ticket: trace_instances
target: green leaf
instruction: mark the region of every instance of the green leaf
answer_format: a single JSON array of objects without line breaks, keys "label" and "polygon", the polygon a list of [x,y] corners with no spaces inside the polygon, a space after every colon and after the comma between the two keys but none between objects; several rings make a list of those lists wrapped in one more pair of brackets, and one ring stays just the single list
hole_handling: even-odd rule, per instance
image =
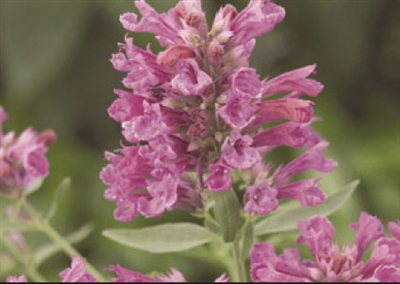
[{"label": "green leaf", "polygon": [[68,190],[70,190],[69,189],[71,185],[71,179],[67,177],[68,178],[64,178],[59,185],[56,190],[55,195],[51,204],[51,206],[46,216],[47,221],[48,220],[52,218],[56,212],[57,206],[62,196],[62,194]]},{"label": "green leaf", "polygon": [[322,204],[312,207],[305,207],[300,205],[283,211],[278,209],[276,213],[270,217],[268,217],[259,222],[255,226],[255,235],[261,235],[292,230],[297,228],[297,222],[308,218],[314,215],[328,216],[340,208],[350,197],[359,183],[359,180],[356,180],[346,185],[342,190],[326,199]]},{"label": "green leaf", "polygon": [[204,227],[210,231],[211,232],[219,235],[221,233],[220,228],[217,222],[209,216],[207,216],[204,221]]},{"label": "green leaf", "polygon": [[26,196],[27,196],[33,193],[39,189],[40,189],[43,183],[44,179],[45,178],[36,178],[32,184],[24,190],[23,194]]},{"label": "green leaf", "polygon": [[[58,252],[62,250],[61,246],[55,243],[51,243],[51,244],[43,246],[36,251],[34,257],[35,264],[38,266],[46,260]],[[92,232],[94,228],[94,224],[86,224],[76,231],[65,237],[65,240],[69,242],[67,243],[73,244],[79,242],[83,240]]]},{"label": "green leaf", "polygon": [[137,229],[111,229],[103,231],[103,235],[115,241],[124,245],[154,253],[160,253],[175,252],[187,250],[211,241],[216,238],[216,235],[199,225],[191,223],[181,222],[183,223],[170,223]]},{"label": "green leaf", "polygon": [[238,231],[241,226],[242,221],[240,217],[240,213],[241,207],[240,203],[234,190],[232,188],[227,191],[214,193],[213,196],[215,201],[215,205],[214,210],[216,219],[219,225],[223,238],[225,242],[230,242],[234,240]]}]

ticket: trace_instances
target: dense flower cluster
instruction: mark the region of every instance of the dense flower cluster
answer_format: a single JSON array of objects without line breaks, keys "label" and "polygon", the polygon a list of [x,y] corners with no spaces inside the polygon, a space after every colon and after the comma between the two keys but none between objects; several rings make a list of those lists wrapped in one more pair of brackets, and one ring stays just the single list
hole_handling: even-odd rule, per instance
[{"label": "dense flower cluster", "polygon": [[46,177],[49,172],[49,164],[45,155],[48,149],[48,145],[55,140],[55,134],[52,130],[48,130],[38,133],[30,127],[25,130],[17,137],[14,131],[3,133],[3,122],[7,119],[7,115],[2,106],[0,106],[0,195],[17,197],[26,189],[34,183],[36,179]]},{"label": "dense flower cluster", "polygon": [[[328,145],[309,126],[316,119],[313,115],[313,102],[298,98],[304,94],[314,97],[318,95],[323,87],[321,83],[307,77],[315,72],[315,64],[288,72],[274,78],[261,80],[254,69],[249,67],[249,58],[255,45],[255,38],[272,30],[285,17],[285,9],[267,0],[251,0],[240,13],[230,3],[219,9],[209,31],[200,0],[183,0],[166,13],[158,13],[144,0],[134,2],[141,15],[141,20],[135,13],[125,13],[119,18],[126,31],[138,33],[143,32],[153,33],[164,50],[155,55],[149,46],[145,49],[135,46],[131,37],[127,36],[118,53],[112,55],[111,61],[115,69],[127,73],[122,83],[130,91],[114,90],[118,97],[108,109],[109,116],[121,124],[123,136],[131,145],[122,145],[122,149],[104,154],[110,163],[101,171],[101,178],[108,188],[105,192],[105,198],[118,204],[113,216],[120,221],[129,221],[141,214],[147,217],[158,217],[166,210],[181,208],[191,210],[202,206],[203,192],[221,192],[232,188],[232,171],[251,172],[251,177],[243,202],[246,213],[266,214],[277,208],[279,199],[286,198],[296,199],[305,206],[312,206],[322,202],[326,196],[317,186],[318,179],[314,179],[291,182],[292,176],[310,169],[325,172],[331,172],[337,165],[335,161],[323,157],[321,153]],[[306,151],[295,160],[271,172],[271,165],[264,165],[263,155],[278,146],[286,146],[294,148],[305,147]]]},{"label": "dense flower cluster", "polygon": [[[171,268],[171,273],[166,275],[162,274],[156,277],[152,277],[133,271],[124,268],[119,265],[110,265],[107,270],[114,272],[118,277],[112,279],[112,282],[128,282],[132,283],[145,282],[187,282],[186,280],[180,271],[174,268]],[[71,267],[63,270],[59,274],[63,282],[97,282],[97,278],[90,273],[86,271],[85,263],[85,259],[80,257],[76,255],[72,255]],[[19,276],[8,276],[5,282],[29,282],[24,274]],[[215,282],[228,282],[229,279],[224,272],[223,274],[216,279],[215,278]]]},{"label": "dense flower cluster", "polygon": [[[300,233],[297,243],[306,243],[315,260],[301,260],[299,250],[285,247],[281,255],[277,255],[272,245],[267,242],[254,244],[250,255],[251,271],[252,280],[258,282],[308,282],[312,281],[319,282],[396,282],[400,281],[400,222],[389,222],[388,226],[392,236],[388,237],[384,233],[382,224],[379,219],[362,211],[358,222],[352,224],[351,228],[356,231],[356,235],[354,245],[346,245],[340,250],[337,244],[332,242],[335,229],[327,217],[317,216],[304,221],[299,221],[298,226]],[[367,249],[374,240],[375,242],[368,260],[364,263],[363,258]]]}]

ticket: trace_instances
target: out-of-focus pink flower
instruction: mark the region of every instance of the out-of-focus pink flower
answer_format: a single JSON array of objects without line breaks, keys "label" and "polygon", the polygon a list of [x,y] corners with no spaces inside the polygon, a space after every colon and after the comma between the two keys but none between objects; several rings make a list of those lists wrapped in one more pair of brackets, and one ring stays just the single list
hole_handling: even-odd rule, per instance
[{"label": "out-of-focus pink flower", "polygon": [[[258,282],[280,282],[285,281],[308,282],[373,282],[398,281],[400,273],[400,241],[394,237],[389,237],[384,234],[382,225],[379,219],[362,211],[358,222],[351,225],[352,229],[357,230],[354,245],[346,245],[340,250],[337,243],[333,242],[334,227],[326,217],[316,216],[304,221],[298,221],[300,236],[297,242],[306,244],[313,255],[314,260],[301,260],[298,249],[287,248],[283,250],[281,255],[276,255],[273,246],[267,242],[254,244],[250,254],[251,274],[252,280]],[[363,262],[364,254],[373,241],[375,241],[371,254],[367,260]]]},{"label": "out-of-focus pink flower", "polygon": [[400,241],[400,220],[396,222],[389,222],[388,225],[389,229],[391,233],[394,238]]},{"label": "out-of-focus pink flower", "polygon": [[28,282],[28,281],[25,275],[20,275],[22,276],[8,276],[6,280],[6,282]]},{"label": "out-of-focus pink flower", "polygon": [[59,275],[62,279],[62,282],[96,282],[97,278],[88,272],[86,272],[85,263],[85,259],[82,258],[76,255],[72,255],[72,259],[71,266],[70,268],[67,268],[60,272]]},{"label": "out-of-focus pink flower", "polygon": [[[107,269],[115,273],[119,277],[111,279],[114,282],[187,282],[181,272],[175,268],[171,267],[171,272],[167,274],[161,274],[155,277],[150,277],[144,274],[126,269],[117,264],[118,265],[110,265]],[[225,273],[224,273],[215,280],[215,282],[228,282],[229,280]]]},{"label": "out-of-focus pink flower", "polygon": [[17,197],[26,189],[34,183],[37,179],[46,177],[49,172],[49,164],[45,155],[49,146],[55,139],[55,133],[51,130],[46,130],[40,133],[37,132],[30,127],[25,130],[17,137],[14,131],[3,133],[3,128],[2,123],[6,120],[7,116],[2,106],[0,106],[0,195]]}]

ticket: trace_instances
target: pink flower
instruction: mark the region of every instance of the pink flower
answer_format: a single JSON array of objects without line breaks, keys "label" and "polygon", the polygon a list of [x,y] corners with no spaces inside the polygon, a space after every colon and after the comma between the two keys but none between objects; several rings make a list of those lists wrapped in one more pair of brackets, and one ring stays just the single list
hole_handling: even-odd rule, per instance
[{"label": "pink flower", "polygon": [[400,241],[400,220],[396,222],[389,222],[388,225],[389,229],[391,233],[394,238]]},{"label": "pink flower", "polygon": [[304,93],[310,96],[316,96],[320,93],[323,88],[322,84],[312,79],[306,78],[315,71],[316,65],[314,64],[308,66],[284,73],[272,79],[265,82],[263,86],[263,97],[268,97],[274,94],[282,92],[291,92],[296,94],[300,94]]},{"label": "pink flower", "polygon": [[37,179],[46,177],[49,172],[49,166],[48,161],[45,155],[48,149],[48,145],[55,140],[55,134],[52,130],[48,130],[38,133],[30,127],[25,130],[17,138],[14,131],[3,134],[2,129],[2,122],[6,120],[7,116],[3,108],[0,106],[0,166],[0,194],[15,197],[20,195],[22,191],[32,185]]},{"label": "pink flower", "polygon": [[279,167],[275,172],[273,176],[273,184],[279,185],[284,183],[288,180],[294,175],[311,169],[326,173],[331,171],[337,166],[337,162],[331,159],[326,158],[322,156],[322,151],[326,149],[329,143],[325,141],[322,141],[317,144],[309,149],[298,157],[293,160],[283,167]]},{"label": "pink flower", "polygon": [[283,145],[295,148],[307,146],[309,142],[313,140],[316,133],[313,133],[309,124],[291,122],[287,122],[270,128],[256,135],[253,139],[252,147],[275,146],[279,146]]},{"label": "pink flower", "polygon": [[251,168],[257,162],[261,161],[261,157],[259,153],[256,149],[251,147],[252,142],[252,138],[249,136],[242,136],[239,132],[234,131],[226,140],[222,148],[222,158],[224,162],[228,165],[233,168],[244,170]]},{"label": "pink flower", "polygon": [[[124,268],[118,264],[116,265],[110,265],[107,269],[115,273],[118,277],[112,279],[112,282],[187,282],[181,272],[175,268],[171,268],[171,272],[165,275],[161,274],[155,277],[150,277],[141,273],[129,270]],[[229,280],[224,273],[215,280],[215,282],[228,282]]]},{"label": "pink flower", "polygon": [[308,206],[313,206],[321,204],[325,200],[326,196],[322,190],[318,187],[316,185],[320,178],[316,178],[318,179],[313,179],[303,180],[284,185],[278,186],[277,187],[278,192],[277,197],[279,199],[287,198],[290,199],[295,199],[299,201],[301,205]]},{"label": "pink flower", "polygon": [[[132,220],[137,217],[139,213],[148,217],[155,217],[160,215],[166,209],[171,211],[180,196],[178,193],[179,188],[185,192],[185,183],[177,178],[175,172],[180,172],[179,163],[170,164],[170,169],[156,157],[150,157],[149,152],[154,153],[150,146],[144,147],[125,147],[119,151],[123,155],[117,155],[113,153],[106,153],[106,157],[112,163],[103,168],[100,175],[104,183],[110,186],[105,192],[105,198],[118,204],[114,214],[115,219],[126,222]],[[190,193],[181,197],[186,198],[186,202],[192,202],[185,197],[190,196]],[[193,204],[197,204],[196,196],[193,196]],[[162,154],[166,154],[164,150]]]},{"label": "pink flower", "polygon": [[62,279],[62,282],[96,282],[97,278],[92,275],[88,272],[86,272],[85,263],[85,259],[83,259],[76,255],[74,255],[70,258],[72,258],[71,268],[67,268],[60,272],[59,275]]},{"label": "pink flower", "polygon": [[[299,221],[298,226],[300,233],[297,243],[306,243],[313,256],[314,260],[301,260],[298,250],[289,248],[284,249],[281,255],[276,255],[273,247],[268,243],[258,243],[253,246],[250,254],[251,274],[252,280],[257,282],[284,281],[309,282],[370,282],[395,281],[400,274],[400,241],[394,237],[385,236],[381,222],[377,218],[362,211],[359,221],[350,226],[357,231],[354,245],[346,245],[340,250],[337,244],[333,242],[334,227],[326,217],[316,216],[304,221]],[[363,262],[363,255],[373,241],[375,241],[372,252],[367,261]]]},{"label": "pink flower", "polygon": [[212,78],[205,72],[200,69],[197,63],[194,59],[186,59],[179,62],[176,67],[178,74],[172,79],[171,84],[175,91],[180,93],[185,96],[196,95],[202,95],[205,91],[207,87],[211,86],[212,82]]},{"label": "pink flower", "polygon": [[194,51],[188,47],[184,45],[175,45],[171,47],[164,51],[159,53],[157,57],[157,63],[161,65],[165,65],[169,67],[171,67],[175,66],[175,65],[179,59],[183,59],[188,58],[196,56],[195,55]]},{"label": "pink flower", "polygon": [[241,96],[251,98],[255,98],[261,94],[262,83],[260,82],[259,77],[255,69],[242,67],[235,70],[231,73],[227,79],[228,83],[232,90],[239,92]]},{"label": "pink flower", "polygon": [[20,275],[22,276],[8,276],[6,280],[6,282],[28,282],[28,281],[25,275]]},{"label": "pink flower", "polygon": [[218,114],[224,121],[227,124],[233,129],[241,130],[245,127],[254,119],[254,114],[257,106],[252,105],[250,99],[241,95],[234,91],[228,90],[227,95],[226,104],[220,107],[218,111]]},{"label": "pink flower", "polygon": [[[218,9],[209,32],[200,0],[180,1],[166,13],[159,13],[144,1],[134,1],[140,15],[129,13],[121,14],[120,21],[126,30],[134,33],[145,32],[154,34],[164,50],[155,55],[148,46],[145,50],[134,45],[132,37],[126,36],[117,53],[112,55],[111,61],[115,69],[127,73],[122,82],[127,91],[115,90],[118,97],[108,109],[109,116],[121,124],[122,134],[131,145],[125,146],[115,154],[107,153],[106,157],[111,164],[106,166],[99,176],[108,187],[105,194],[107,199],[116,203],[115,218],[121,221],[131,221],[140,214],[150,218],[158,217],[166,210],[172,210],[184,204],[184,208],[202,207],[202,193],[205,189],[212,193],[229,190],[233,185],[232,173],[250,172],[252,177],[244,203],[247,211],[262,214],[275,210],[279,199],[288,198],[296,199],[305,206],[314,206],[326,198],[313,179],[291,183],[292,175],[311,169],[326,172],[333,170],[336,165],[334,161],[322,157],[321,153],[328,145],[311,128],[311,123],[317,120],[313,115],[313,102],[300,98],[304,94],[314,97],[323,89],[322,84],[308,77],[315,72],[315,64],[287,72],[269,80],[261,80],[255,69],[249,67],[249,58],[255,45],[255,37],[269,32],[285,17],[285,9],[267,0],[251,0],[240,13],[230,4]],[[263,161],[263,155],[279,146],[286,146],[296,148],[304,147],[309,150],[285,166],[279,166],[275,173],[261,173],[254,168]],[[188,182],[188,175],[196,178],[195,182]]]},{"label": "pink flower", "polygon": [[250,186],[247,190],[245,194],[244,201],[245,199],[244,211],[250,213],[254,212],[259,215],[266,215],[272,211],[273,211],[278,207],[277,190],[268,186],[268,182],[264,179],[263,179],[258,186]]},{"label": "pink flower", "polygon": [[227,191],[232,185],[232,179],[230,175],[231,170],[230,168],[225,166],[220,163],[215,163],[217,164],[211,164],[210,168],[211,172],[211,173],[208,177],[205,182],[205,186],[207,186],[212,192],[216,192]]},{"label": "pink flower", "polygon": [[183,41],[178,32],[183,29],[183,24],[179,21],[178,14],[175,10],[175,8],[167,14],[165,13],[159,14],[150,6],[143,0],[139,1],[135,1],[135,4],[142,16],[141,20],[139,22],[136,14],[132,13],[126,13],[120,16],[120,20],[125,29],[129,31],[136,32],[147,32],[152,33],[158,35],[160,43],[164,46],[169,45],[183,43]]},{"label": "pink flower", "polygon": [[285,10],[281,7],[273,3],[268,0],[251,0],[245,9],[238,14],[234,18],[231,23],[231,29],[235,35],[231,40],[240,43],[244,43],[251,39],[261,35],[267,33],[273,29],[276,24],[282,21],[285,15]]},{"label": "pink flower", "polygon": [[293,98],[285,98],[283,99],[272,100],[260,103],[257,113],[258,123],[262,123],[274,121],[283,119],[287,119],[293,121],[293,122],[306,123],[310,121],[312,117],[313,113],[312,107],[314,103],[309,101]]}]

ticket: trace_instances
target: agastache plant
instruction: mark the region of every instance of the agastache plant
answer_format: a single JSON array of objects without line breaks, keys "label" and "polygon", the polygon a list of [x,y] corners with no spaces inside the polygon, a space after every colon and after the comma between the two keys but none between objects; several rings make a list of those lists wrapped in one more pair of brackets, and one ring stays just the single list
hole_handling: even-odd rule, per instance
[{"label": "agastache plant", "polygon": [[[107,229],[103,235],[123,245],[154,253],[181,252],[206,244],[206,254],[222,262],[227,269],[213,278],[215,282],[240,281],[270,282],[289,281],[304,282],[317,281],[398,281],[400,277],[400,222],[389,222],[390,237],[386,235],[378,218],[362,211],[359,221],[350,226],[356,233],[354,245],[344,245],[341,250],[338,244],[332,242],[335,228],[326,216],[339,209],[356,188],[358,181],[349,184],[342,191],[327,197],[317,184],[322,178],[304,178],[304,172],[312,170],[327,174],[336,168],[337,162],[322,155],[329,144],[310,125],[320,119],[313,114],[313,102],[302,97],[317,97],[324,86],[310,77],[316,72],[316,65],[312,64],[271,78],[260,79],[255,69],[248,66],[257,37],[269,32],[286,17],[284,8],[267,0],[251,0],[241,12],[229,3],[218,10],[209,29],[200,0],[181,0],[166,13],[159,13],[143,0],[134,1],[140,15],[128,12],[120,16],[120,21],[127,32],[118,52],[112,55],[111,62],[115,70],[127,73],[122,82],[124,89],[115,89],[117,98],[108,109],[109,116],[121,125],[123,139],[120,149],[104,152],[107,162],[99,176],[106,186],[104,198],[115,203],[114,219],[121,222],[132,222],[141,215],[147,218],[159,218],[167,211],[178,209],[188,213],[201,222],[176,222],[136,229]],[[29,204],[24,193],[34,179],[48,175],[47,147],[55,138],[53,131],[35,132],[28,130],[17,139],[12,134],[3,134],[1,129],[0,162],[1,194],[17,198],[16,206],[6,209],[7,222],[21,222],[47,234],[54,243],[71,258],[71,266],[58,273],[62,282],[186,282],[185,276],[175,267],[170,267],[170,272],[148,275],[125,268],[118,264],[107,265],[102,271],[114,273],[113,277],[106,277],[89,263],[68,241],[54,230],[48,221],[54,213],[52,208],[44,218]],[[1,240],[27,268],[27,274],[9,276],[6,282],[26,282],[30,279],[41,281],[45,280],[36,269],[39,264],[29,267],[29,248],[20,233],[14,229],[1,231]],[[314,260],[303,260],[298,249],[286,248],[280,253],[264,236],[296,229],[300,232],[297,244],[306,243]],[[290,162],[278,164],[271,163],[268,154],[279,146],[304,150]],[[146,48],[135,46],[131,33],[150,33],[155,35],[162,50],[155,53],[149,44]],[[7,118],[4,110],[0,107],[0,124]],[[367,255],[366,251],[373,242],[372,254]],[[60,185],[61,190],[68,181]]]},{"label": "agastache plant", "polygon": [[[277,209],[279,199],[295,199],[305,206],[314,206],[324,201],[326,195],[317,187],[318,179],[302,180],[293,182],[293,176],[310,169],[326,173],[331,171],[338,165],[335,161],[323,157],[322,152],[329,144],[311,129],[311,123],[316,119],[313,115],[313,102],[298,98],[304,95],[317,96],[323,88],[322,84],[308,77],[315,72],[315,65],[311,65],[285,73],[272,79],[260,80],[255,69],[249,67],[249,59],[257,37],[271,31],[285,17],[285,9],[269,1],[251,1],[241,13],[229,4],[218,10],[209,32],[200,1],[181,1],[166,13],[158,13],[143,0],[134,2],[141,15],[141,20],[135,13],[125,13],[119,18],[126,31],[137,33],[144,32],[153,33],[164,50],[155,55],[149,46],[145,49],[135,46],[132,37],[126,36],[125,43],[120,45],[120,52],[113,54],[111,61],[115,69],[128,74],[122,81],[127,91],[118,89],[114,92],[119,96],[108,109],[109,115],[122,125],[122,134],[126,141],[118,151],[105,153],[110,163],[101,171],[101,179],[109,187],[104,194],[107,199],[116,203],[115,219],[121,221],[132,221],[140,214],[149,218],[160,217],[164,211],[179,208],[195,211],[203,210],[209,200],[215,200],[217,208],[220,200],[229,196],[234,199],[241,190],[244,197],[242,201],[245,212],[263,216]],[[279,146],[305,148],[305,152],[288,164],[280,166],[273,171],[271,163],[265,164],[264,155]],[[233,179],[243,180],[243,187],[234,186]],[[284,92],[285,96],[273,97]]]}]

